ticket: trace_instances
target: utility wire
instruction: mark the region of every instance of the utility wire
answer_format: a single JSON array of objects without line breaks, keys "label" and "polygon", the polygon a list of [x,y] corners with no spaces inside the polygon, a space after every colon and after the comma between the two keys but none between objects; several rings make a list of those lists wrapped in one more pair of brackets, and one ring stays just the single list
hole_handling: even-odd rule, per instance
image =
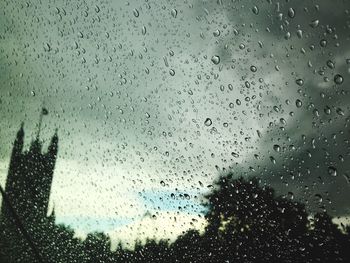
[{"label": "utility wire", "polygon": [[3,199],[4,203],[7,207],[11,214],[15,224],[18,228],[28,243],[36,258],[39,263],[44,263],[44,262],[41,255],[39,251],[36,247],[31,237],[26,230],[20,219],[10,201],[1,185],[0,184],[0,189]]}]

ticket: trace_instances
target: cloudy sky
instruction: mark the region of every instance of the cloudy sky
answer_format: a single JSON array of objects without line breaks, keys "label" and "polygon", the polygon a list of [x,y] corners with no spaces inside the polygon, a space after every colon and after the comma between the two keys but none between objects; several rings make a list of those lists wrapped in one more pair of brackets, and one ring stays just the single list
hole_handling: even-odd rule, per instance
[{"label": "cloudy sky", "polygon": [[27,146],[34,137],[41,107],[45,106],[50,114],[44,118],[41,136],[45,147],[57,127],[59,136],[59,153],[53,181],[50,209],[55,208],[58,222],[71,225],[81,235],[95,230],[108,232],[113,238],[129,242],[138,237],[172,238],[192,227],[201,229],[205,223],[203,216],[202,197],[219,174],[232,169],[237,176],[258,176],[284,195],[293,196],[307,202],[310,210],[324,209],[343,220],[350,214],[349,116],[350,40],[350,3],[346,1],[276,1],[272,0],[164,1],[9,1],[5,0],[0,2],[0,109],[1,115],[0,144],[0,180],[4,186],[12,144],[20,123],[24,120]]}]

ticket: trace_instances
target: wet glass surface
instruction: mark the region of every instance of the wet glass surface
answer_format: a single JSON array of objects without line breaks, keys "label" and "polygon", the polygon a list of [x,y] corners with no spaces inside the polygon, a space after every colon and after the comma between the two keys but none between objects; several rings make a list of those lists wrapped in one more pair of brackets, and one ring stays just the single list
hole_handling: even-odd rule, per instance
[{"label": "wet glass surface", "polygon": [[350,262],[350,205],[349,83],[350,74],[350,2],[345,0],[331,1],[274,0],[96,1],[15,1],[1,0],[0,5],[0,174],[1,196],[0,233],[0,262],[295,262]]}]

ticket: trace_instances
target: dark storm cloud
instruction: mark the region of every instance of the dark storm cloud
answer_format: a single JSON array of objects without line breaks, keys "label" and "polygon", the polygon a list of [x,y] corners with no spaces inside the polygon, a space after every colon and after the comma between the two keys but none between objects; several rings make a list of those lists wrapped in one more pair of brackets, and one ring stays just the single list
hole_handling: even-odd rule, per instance
[{"label": "dark storm cloud", "polygon": [[[238,175],[252,176],[253,175],[261,177],[283,194],[290,193],[308,203],[309,210],[317,211],[321,208],[327,208],[332,215],[343,216],[349,215],[349,180],[350,165],[348,161],[349,155],[349,66],[345,61],[350,52],[349,45],[349,11],[350,5],[348,1],[337,1],[337,9],[331,1],[288,1],[284,2],[266,1],[222,1],[222,5],[212,2],[206,2],[203,7],[211,13],[224,12],[230,22],[234,25],[235,31],[225,34],[225,28],[221,32],[221,40],[216,52],[225,64],[232,64],[232,58],[236,55],[231,51],[239,52],[238,45],[243,44],[254,49],[255,54],[270,56],[269,51],[279,58],[288,49],[293,46],[300,54],[288,59],[290,67],[280,70],[280,76],[270,88],[272,95],[263,102],[274,103],[280,109],[277,118],[272,118],[272,128],[264,134],[256,151],[260,159],[249,158],[243,164],[233,165],[233,170]],[[285,42],[286,50],[271,50],[269,43],[276,44],[276,41]],[[334,78],[338,73],[346,80],[340,85],[335,85]],[[284,81],[289,82],[283,95],[279,94],[276,86],[285,85]],[[297,78],[303,79],[303,85],[299,87],[295,84]],[[248,54],[241,62],[248,61],[255,63]],[[282,147],[280,152],[274,151],[274,144]],[[297,99],[303,103],[299,109],[295,104]],[[278,120],[285,114],[286,124]],[[297,30],[302,30],[302,37],[297,38]],[[325,46],[321,46],[321,40],[326,40]],[[266,44],[259,48],[258,41]],[[290,77],[291,69],[297,73]],[[265,81],[272,84],[267,75]],[[333,168],[338,172],[334,177]],[[277,163],[271,162],[271,156]],[[304,56],[299,50],[303,48]],[[287,99],[289,103],[283,103]],[[321,202],[319,196],[323,197]]]},{"label": "dark storm cloud", "polygon": [[[60,154],[55,177],[53,199],[57,202],[58,214],[69,216],[76,209],[83,213],[103,214],[119,208],[114,206],[101,211],[100,203],[94,204],[89,193],[93,192],[106,202],[113,198],[124,207],[137,207],[125,216],[130,219],[142,216],[146,208],[132,195],[141,191],[149,194],[148,199],[158,199],[150,194],[156,189],[161,193],[171,193],[175,188],[184,191],[205,192],[218,173],[215,167],[232,167],[238,175],[259,175],[283,194],[293,192],[296,198],[309,198],[311,209],[324,205],[332,209],[335,215],[348,215],[348,190],[344,174],[349,172],[348,159],[349,69],[346,59],[349,54],[349,1],[338,1],[336,8],[331,1],[219,1],[172,2],[150,1],[141,4],[137,1],[97,3],[93,1],[76,4],[55,1],[51,4],[2,2],[3,12],[0,23],[9,25],[2,30],[0,66],[2,128],[0,132],[2,160],[9,157],[12,141],[21,121],[25,120],[27,141],[33,138],[42,102],[49,108],[49,116],[44,121],[42,137],[47,140],[55,127],[59,128]],[[342,85],[335,85],[333,77],[340,73],[344,78]],[[337,176],[328,175],[329,165],[337,168]],[[111,194],[123,190],[127,193],[117,198]],[[213,63],[212,56],[220,56],[220,64]],[[325,196],[320,204],[315,193]],[[292,19],[288,13],[292,6],[295,14]],[[303,86],[296,85],[296,79],[303,79]],[[319,46],[322,39],[328,40],[325,47]],[[278,144],[282,150],[278,153],[272,147]],[[309,25],[318,18],[318,27]],[[204,122],[208,117],[212,121],[208,127]],[[296,106],[297,99],[303,103],[301,107]],[[302,30],[302,38],[298,37],[297,30]],[[127,204],[123,202],[125,195],[129,197]],[[271,163],[270,155],[274,157],[276,164]],[[160,181],[167,183],[166,187],[161,186]],[[340,153],[345,161],[339,160]],[[256,161],[254,154],[260,155]]]}]

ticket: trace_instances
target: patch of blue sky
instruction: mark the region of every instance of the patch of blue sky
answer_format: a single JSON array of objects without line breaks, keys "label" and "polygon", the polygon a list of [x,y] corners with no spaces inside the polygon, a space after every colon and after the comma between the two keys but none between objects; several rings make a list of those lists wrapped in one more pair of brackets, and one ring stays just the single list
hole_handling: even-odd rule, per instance
[{"label": "patch of blue sky", "polygon": [[186,193],[166,191],[146,191],[139,194],[140,198],[149,211],[155,212],[176,211],[189,214],[197,214],[203,215],[206,211],[206,207],[203,206],[200,201],[197,193],[190,193],[186,192]]},{"label": "patch of blue sky", "polygon": [[85,233],[95,232],[93,231],[100,232],[106,232],[129,224],[134,220],[131,218],[117,218],[119,217],[111,218],[105,218],[89,217],[83,216],[85,217],[76,217],[65,216],[61,217],[56,217],[56,224],[62,224],[67,225],[76,230],[81,231]]}]

